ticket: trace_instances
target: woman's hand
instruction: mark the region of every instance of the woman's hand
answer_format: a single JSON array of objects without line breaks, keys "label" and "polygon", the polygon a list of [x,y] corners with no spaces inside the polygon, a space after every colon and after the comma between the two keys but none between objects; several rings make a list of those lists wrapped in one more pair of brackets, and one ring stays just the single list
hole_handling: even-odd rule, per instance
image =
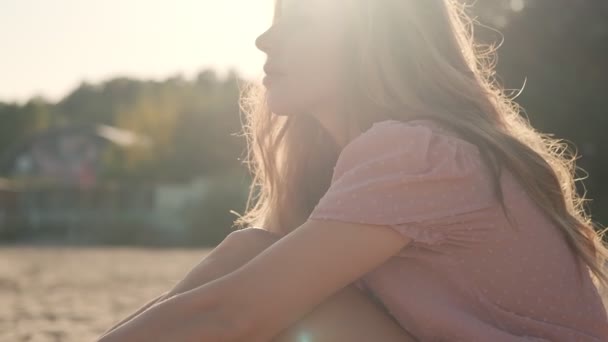
[{"label": "woman's hand", "polygon": [[[279,239],[279,237],[265,230],[258,228],[247,228],[232,232],[197,265],[187,273],[185,277],[170,290],[164,293],[160,296],[149,302],[130,316],[124,319],[104,333],[101,337],[105,337],[122,325],[138,316],[153,306],[178,295],[188,292],[227,275],[242,266]],[[225,282],[223,287],[224,293],[229,292],[227,284]],[[226,315],[230,320],[234,320],[235,314]],[[229,293],[226,297],[229,298],[235,297]],[[233,326],[231,332],[238,331]],[[240,287],[234,291],[241,291]],[[224,323],[217,323],[217,327]],[[242,309],[237,309],[238,312],[242,312]],[[154,314],[150,311],[147,315]],[[215,299],[220,297],[216,294]],[[189,296],[194,295],[191,292]],[[105,339],[99,341],[108,341]],[[203,291],[207,291],[206,287]]]},{"label": "woman's hand", "polygon": [[228,312],[220,294],[221,285],[217,280],[196,289],[176,295],[155,304],[136,317],[102,337],[98,342],[150,342],[154,341],[163,342],[171,341],[188,342],[205,342],[238,341],[244,328],[233,314]]}]

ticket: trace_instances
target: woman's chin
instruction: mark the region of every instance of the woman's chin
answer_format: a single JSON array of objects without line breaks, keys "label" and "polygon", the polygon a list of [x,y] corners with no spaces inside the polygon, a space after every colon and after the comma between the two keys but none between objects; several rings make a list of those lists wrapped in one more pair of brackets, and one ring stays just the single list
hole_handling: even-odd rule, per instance
[{"label": "woman's chin", "polygon": [[278,99],[273,96],[272,91],[268,91],[267,104],[270,111],[275,114],[281,116],[285,116],[289,115],[290,112],[293,112],[293,108],[292,108],[283,101],[282,101]]}]

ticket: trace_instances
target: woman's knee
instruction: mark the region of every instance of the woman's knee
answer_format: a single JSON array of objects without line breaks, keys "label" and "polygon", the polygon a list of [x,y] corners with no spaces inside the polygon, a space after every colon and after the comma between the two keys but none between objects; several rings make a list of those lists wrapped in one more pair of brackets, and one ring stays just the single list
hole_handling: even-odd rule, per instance
[{"label": "woman's knee", "polygon": [[279,239],[276,235],[259,228],[248,228],[232,232],[217,246],[206,255],[197,265],[193,267],[179,283],[174,288],[171,293],[173,294],[182,291],[186,291],[221,277],[234,271],[242,266],[271,245]]},{"label": "woman's knee", "polygon": [[249,227],[243,229],[237,230],[230,233],[220,244],[216,247],[233,251],[239,251],[252,256],[258,254],[280,239],[279,236],[264,229],[253,227]]},{"label": "woman's knee", "polygon": [[224,240],[207,254],[201,262],[199,266],[204,267],[211,265],[216,268],[218,267],[232,271],[250,260],[280,239],[272,233],[259,228],[246,228],[231,232]]}]

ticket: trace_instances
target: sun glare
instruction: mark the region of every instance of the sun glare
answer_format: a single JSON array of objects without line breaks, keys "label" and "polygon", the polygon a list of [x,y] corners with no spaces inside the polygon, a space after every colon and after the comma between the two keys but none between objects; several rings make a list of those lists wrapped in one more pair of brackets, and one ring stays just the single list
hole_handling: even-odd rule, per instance
[{"label": "sun glare", "polygon": [[[96,83],[118,76],[161,79],[180,73],[187,77],[209,67],[223,72],[232,66],[248,78],[258,77],[264,60],[264,54],[255,47],[255,38],[269,27],[272,21],[274,0],[253,1],[249,0],[159,0],[155,1],[137,0],[76,1],[68,0],[30,0],[9,2],[7,7],[0,2],[0,41],[4,43],[0,66],[0,100],[25,100],[36,95],[42,95],[52,100],[58,100],[76,87],[84,80]],[[44,63],[40,63],[40,56],[44,56]]]}]

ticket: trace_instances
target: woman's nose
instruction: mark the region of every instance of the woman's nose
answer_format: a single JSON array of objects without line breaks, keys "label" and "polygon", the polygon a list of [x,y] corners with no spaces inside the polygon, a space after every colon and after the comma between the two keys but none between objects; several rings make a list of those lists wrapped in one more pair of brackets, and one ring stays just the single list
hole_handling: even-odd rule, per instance
[{"label": "woman's nose", "polygon": [[272,26],[256,38],[255,43],[256,47],[260,50],[267,53],[270,49],[270,41],[272,30]]}]

